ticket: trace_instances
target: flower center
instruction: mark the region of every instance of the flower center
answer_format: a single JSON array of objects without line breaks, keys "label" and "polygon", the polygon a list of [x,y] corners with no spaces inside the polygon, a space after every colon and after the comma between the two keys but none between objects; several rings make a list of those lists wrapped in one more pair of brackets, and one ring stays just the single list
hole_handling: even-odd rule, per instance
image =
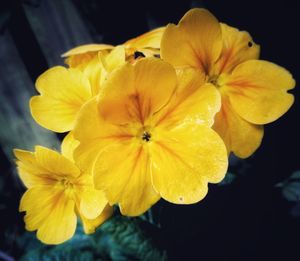
[{"label": "flower center", "polygon": [[60,180],[60,184],[66,189],[72,189],[73,188],[73,184],[72,181],[71,183],[69,179],[65,178],[64,178]]},{"label": "flower center", "polygon": [[219,80],[219,76],[217,75],[213,75],[208,78],[208,82],[216,86],[216,87],[220,87],[219,81],[217,80]]},{"label": "flower center", "polygon": [[151,139],[151,134],[149,132],[145,131],[142,133],[142,140],[145,140],[143,141],[149,142]]}]

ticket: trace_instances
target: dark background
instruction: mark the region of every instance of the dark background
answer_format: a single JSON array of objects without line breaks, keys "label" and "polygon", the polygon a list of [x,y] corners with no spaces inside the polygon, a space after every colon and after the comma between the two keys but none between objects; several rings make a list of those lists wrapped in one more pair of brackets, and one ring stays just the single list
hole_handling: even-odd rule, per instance
[{"label": "dark background", "polygon": [[[0,159],[0,258],[18,257],[22,254],[16,245],[16,241],[24,226],[21,215],[17,211],[19,199],[24,190],[20,182],[13,173],[11,148],[18,147],[30,149],[38,142],[43,145],[57,146],[57,137],[38,127],[31,120],[27,109],[29,97],[35,93],[34,84],[35,78],[49,67],[63,62],[59,55],[78,44],[94,42],[103,42],[113,44],[119,44],[152,28],[172,22],[177,23],[190,7],[203,6],[207,8],[221,21],[238,28],[250,32],[255,42],[261,45],[261,59],[274,62],[288,69],[293,74],[295,79],[299,79],[299,20],[300,10],[295,1],[208,1],[171,0],[149,1],[109,1],[89,0],[85,1],[73,0],[35,0],[13,1],[0,0],[0,114],[0,140],[1,144]],[[241,260],[300,260],[300,213],[299,200],[289,201],[282,195],[282,189],[275,185],[285,180],[295,171],[300,170],[299,135],[299,92],[297,86],[294,91],[295,103],[289,112],[277,121],[265,127],[265,135],[262,145],[252,157],[243,161],[233,159],[230,170],[236,177],[232,184],[221,186],[211,186],[209,195],[199,204],[187,206],[175,206],[162,201],[154,208],[155,219],[160,220],[161,229],[159,234],[161,247],[166,249],[169,260],[202,260],[206,261]]]}]

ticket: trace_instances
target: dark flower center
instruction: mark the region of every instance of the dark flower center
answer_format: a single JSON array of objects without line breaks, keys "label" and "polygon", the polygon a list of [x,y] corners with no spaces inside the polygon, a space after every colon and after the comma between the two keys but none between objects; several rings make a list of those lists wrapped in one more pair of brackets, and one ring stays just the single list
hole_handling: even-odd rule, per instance
[{"label": "dark flower center", "polygon": [[220,87],[218,80],[219,76],[217,75],[213,75],[209,77],[208,82],[216,86],[216,87]]},{"label": "dark flower center", "polygon": [[149,142],[151,138],[151,134],[149,132],[145,131],[146,132],[143,132],[142,136],[142,140],[145,140],[143,141]]}]

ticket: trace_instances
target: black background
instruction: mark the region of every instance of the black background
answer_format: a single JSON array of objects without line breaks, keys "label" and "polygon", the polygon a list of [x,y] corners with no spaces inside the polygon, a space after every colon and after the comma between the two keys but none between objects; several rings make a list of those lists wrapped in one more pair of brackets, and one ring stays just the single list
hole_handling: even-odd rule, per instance
[{"label": "black background", "polygon": [[[162,231],[160,240],[166,249],[170,260],[202,260],[206,261],[241,260],[300,260],[300,213],[292,213],[295,204],[287,201],[275,185],[288,177],[295,171],[300,169],[299,136],[300,132],[299,121],[299,91],[297,87],[293,92],[296,96],[295,103],[289,112],[276,122],[266,126],[264,139],[262,145],[252,157],[232,168],[238,174],[242,165],[247,170],[231,185],[221,187],[211,186],[209,195],[199,204],[187,206],[178,206],[160,202],[154,209],[154,214],[160,219]],[[261,45],[261,59],[275,62],[291,71],[295,79],[299,79],[299,22],[300,10],[295,1],[231,1],[192,1],[184,0],[136,1],[85,1],[73,0],[74,4],[92,36],[96,41],[100,35],[105,43],[118,44],[146,31],[151,27],[164,25],[170,22],[177,23],[187,10],[196,6],[205,6],[221,21],[238,28],[250,32],[255,42]],[[9,30],[32,80],[48,68],[47,62],[25,16],[21,1],[8,1],[2,0],[0,4],[1,12],[9,10],[11,15],[7,21],[2,24],[1,31]],[[7,211],[1,213],[1,230],[8,226],[23,227],[21,216],[17,211],[17,206],[22,190],[18,185],[19,191],[15,191],[9,199],[10,207]],[[4,155],[1,155],[1,167],[4,171],[6,188],[16,189],[9,175],[10,166]],[[1,234],[0,246],[9,252],[13,247],[13,241],[9,247]],[[23,1],[23,3],[38,5],[40,1]],[[6,66],[2,62],[0,66]]]}]

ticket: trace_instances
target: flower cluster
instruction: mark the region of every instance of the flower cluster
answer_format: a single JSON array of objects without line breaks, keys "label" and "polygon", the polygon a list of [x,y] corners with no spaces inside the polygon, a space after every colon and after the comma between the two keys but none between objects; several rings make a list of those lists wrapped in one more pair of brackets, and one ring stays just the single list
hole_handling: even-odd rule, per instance
[{"label": "flower cluster", "polygon": [[47,244],[58,244],[71,238],[74,234],[78,216],[82,221],[86,233],[90,233],[112,215],[112,206],[118,204],[122,215],[133,216],[141,215],[161,198],[176,204],[191,204],[201,201],[207,193],[209,183],[218,183],[224,178],[228,165],[228,155],[232,152],[240,158],[249,157],[259,146],[263,136],[263,125],[276,120],[290,108],[294,98],[287,91],[295,87],[295,81],[287,70],[270,62],[259,60],[259,48],[248,33],[219,22],[210,12],[204,9],[192,9],[186,13],[177,25],[172,24],[149,32],[117,46],[102,44],[90,44],[77,47],[64,54],[67,67],[57,66],[48,70],[37,79],[36,86],[39,95],[33,97],[30,102],[31,113],[36,122],[47,129],[60,133],[69,132],[62,143],[61,153],[39,146],[32,152],[15,149],[19,174],[27,189],[20,202],[20,211],[25,211],[26,230],[37,231],[37,237]]}]

